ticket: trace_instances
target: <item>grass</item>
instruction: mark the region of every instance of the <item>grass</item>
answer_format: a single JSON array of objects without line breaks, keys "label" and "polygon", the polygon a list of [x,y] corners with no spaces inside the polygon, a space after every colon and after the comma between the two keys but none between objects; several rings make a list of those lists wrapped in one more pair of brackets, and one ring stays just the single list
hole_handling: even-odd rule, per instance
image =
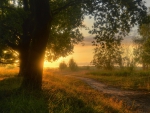
[{"label": "grass", "polygon": [[122,88],[123,89],[141,90],[148,90],[149,92],[150,88],[150,71],[136,70],[137,71],[122,70],[118,70],[110,71],[102,70],[100,71],[93,71],[87,72],[84,76],[95,79],[98,81],[105,83],[105,84],[113,86]]},{"label": "grass", "polygon": [[19,68],[17,67],[13,68],[7,67],[2,67],[1,65],[0,70],[0,80],[4,79],[2,78],[7,78],[16,76],[18,74]]},{"label": "grass", "polygon": [[[130,110],[126,109],[122,101],[117,100],[113,98],[99,93],[98,91],[94,90],[86,84],[79,80],[71,76],[64,76],[68,74],[73,74],[74,72],[68,71],[66,72],[56,70],[58,69],[49,70],[51,69],[44,71],[43,80],[43,87],[42,85],[43,90],[38,92],[19,90],[19,89],[22,79],[13,74],[14,75],[9,74],[10,71],[7,70],[8,73],[4,73],[9,77],[11,77],[0,81],[0,113],[17,113],[15,112],[22,113],[73,113],[122,113],[127,112],[125,113],[130,113]],[[91,72],[84,76],[99,77],[101,76],[99,75],[94,75],[91,73],[99,73],[97,72]],[[77,72],[80,76],[86,73],[82,70],[81,70]],[[106,77],[110,77],[108,74]],[[13,72],[15,73],[15,69]],[[18,71],[17,69],[16,72]],[[113,76],[115,75],[110,75]]]},{"label": "grass", "polygon": [[0,84],[0,113],[17,113],[15,112],[22,113],[31,113],[29,112],[36,113],[48,113],[47,104],[45,102],[45,98],[42,92],[29,92],[21,90],[19,90],[19,87],[21,83],[21,78],[15,77],[7,79],[1,81]]},{"label": "grass", "polygon": [[72,77],[65,76],[60,74],[50,73],[52,74],[45,74],[44,81],[44,88],[50,97],[48,101],[49,105],[49,109],[51,112],[52,113],[110,113],[116,113],[125,111],[125,109],[121,101],[115,102],[113,101],[116,101],[111,98],[107,98],[102,94],[101,94],[97,91],[94,90],[88,86],[84,83]]}]

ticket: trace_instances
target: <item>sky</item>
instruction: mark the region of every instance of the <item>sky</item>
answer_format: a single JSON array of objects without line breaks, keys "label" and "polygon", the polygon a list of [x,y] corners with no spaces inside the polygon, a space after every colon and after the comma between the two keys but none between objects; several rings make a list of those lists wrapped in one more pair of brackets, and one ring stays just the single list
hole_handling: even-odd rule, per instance
[{"label": "sky", "polygon": [[[65,61],[67,64],[69,60],[69,59],[73,58],[78,65],[81,66],[87,66],[91,65],[90,62],[91,62],[93,58],[94,46],[92,46],[93,36],[89,34],[87,30],[81,29],[81,33],[82,32],[84,37],[85,37],[82,43],[78,43],[80,44],[74,46],[74,53],[66,57],[62,57],[57,60],[57,61],[50,63],[51,62],[46,62],[44,63],[44,67],[49,67],[51,68],[58,67],[60,62]],[[132,40],[132,37],[139,35],[137,33],[137,27],[134,27],[129,34],[130,35],[124,38],[124,43],[126,44],[128,44],[126,43],[131,44]],[[83,23],[84,24],[88,27],[91,27],[92,25],[92,20],[87,18],[86,17]],[[143,0],[147,3],[145,5],[148,7],[150,7],[150,0]],[[83,42],[84,44],[84,45],[82,44]]]}]

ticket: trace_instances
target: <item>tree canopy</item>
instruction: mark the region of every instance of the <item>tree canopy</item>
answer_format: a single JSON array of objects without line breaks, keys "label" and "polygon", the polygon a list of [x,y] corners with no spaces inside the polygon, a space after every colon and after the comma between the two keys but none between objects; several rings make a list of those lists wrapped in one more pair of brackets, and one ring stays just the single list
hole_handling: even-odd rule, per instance
[{"label": "tree canopy", "polygon": [[[58,11],[57,12],[56,7],[65,5],[63,1],[56,0],[58,1],[52,1],[51,0],[50,4],[54,12],[53,12],[55,16],[53,17],[52,22],[51,28],[51,32],[49,36],[50,38],[47,45],[47,56],[48,60],[52,60],[57,58],[61,56],[65,56],[73,52],[73,44],[77,44],[78,42],[82,41],[83,37],[79,30],[79,27],[83,27],[82,24],[83,18],[84,20],[79,4],[78,6],[74,6],[63,11]],[[0,33],[2,46],[3,47],[5,48],[9,46],[13,49],[18,51],[19,47],[21,44],[23,40],[22,36],[23,34],[22,25],[23,27],[24,21],[28,16],[29,14],[31,17],[31,12],[24,10],[23,9],[22,4],[23,6],[23,2],[22,1],[14,0],[14,3],[10,0],[6,0],[2,2],[3,4],[1,7],[2,14],[1,15],[1,35]],[[29,25],[27,27],[29,34],[27,35],[31,35],[33,27],[34,20],[30,19],[28,23],[24,23]],[[56,13],[60,13],[58,14],[56,15]],[[14,4],[16,3],[17,5]],[[7,41],[7,46],[6,44]]]},{"label": "tree canopy", "polygon": [[[142,18],[145,14],[146,7],[144,5],[141,0],[99,0],[81,0],[83,1],[77,0],[50,0],[49,3],[51,7],[50,8],[52,15],[52,21],[50,37],[47,46],[48,54],[48,58],[50,61],[53,57],[55,59],[61,56],[65,56],[73,52],[73,44],[77,43],[83,39],[82,32],[81,34],[78,27],[84,27],[82,24],[85,15],[89,15],[94,17],[94,21],[93,29],[89,33],[96,34],[95,38],[95,42],[99,43],[99,42],[107,39],[113,41],[113,40],[121,38],[120,35],[126,35],[130,30],[131,26],[133,26],[139,22],[141,22]],[[22,32],[22,27],[24,20],[30,15],[31,17],[31,12],[32,8],[30,3],[25,0],[1,0],[0,10],[1,12],[0,16],[1,30],[0,34],[1,44],[2,48],[6,47],[5,43],[9,41],[8,46],[10,46],[14,49],[18,49],[18,45],[21,43],[23,31]],[[32,32],[33,22],[34,24],[34,19],[31,19],[29,23],[28,22],[30,28],[29,32]],[[26,1],[28,3],[26,8],[25,5]],[[117,33],[117,37],[115,37]]]}]

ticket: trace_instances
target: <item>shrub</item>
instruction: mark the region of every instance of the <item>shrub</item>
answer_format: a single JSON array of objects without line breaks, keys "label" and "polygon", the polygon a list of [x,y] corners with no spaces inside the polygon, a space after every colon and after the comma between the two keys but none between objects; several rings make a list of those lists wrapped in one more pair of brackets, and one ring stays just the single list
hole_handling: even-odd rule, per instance
[{"label": "shrub", "polygon": [[66,69],[67,67],[67,65],[64,61],[59,64],[59,69],[62,70]]},{"label": "shrub", "polygon": [[69,68],[73,71],[77,70],[78,67],[76,62],[75,62],[73,58],[72,57],[69,61]]}]

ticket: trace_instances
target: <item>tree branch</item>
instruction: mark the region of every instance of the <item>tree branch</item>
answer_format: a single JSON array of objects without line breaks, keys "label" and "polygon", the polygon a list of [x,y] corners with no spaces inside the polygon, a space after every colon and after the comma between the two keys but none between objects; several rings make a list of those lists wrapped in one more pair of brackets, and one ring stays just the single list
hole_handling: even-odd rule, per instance
[{"label": "tree branch", "polygon": [[0,61],[0,64],[13,64],[17,62],[6,62]]},{"label": "tree branch", "polygon": [[17,9],[13,7],[3,6],[1,8],[0,6],[1,9],[5,9],[14,10],[15,11]]},{"label": "tree branch", "polygon": [[90,1],[88,0],[73,0],[75,1],[71,1],[60,7],[52,11],[52,14],[55,15],[59,13],[63,10],[67,9],[68,7],[78,5],[80,2],[80,4],[83,3],[88,3]]},{"label": "tree branch", "polygon": [[5,28],[7,28],[7,30],[11,30],[13,33],[13,34],[18,36],[21,37],[21,34],[17,32],[18,31],[13,28],[4,24],[1,25]]},{"label": "tree branch", "polygon": [[10,41],[7,40],[6,43],[6,45],[13,49],[13,50],[18,51],[20,50],[20,46],[10,42]]}]

